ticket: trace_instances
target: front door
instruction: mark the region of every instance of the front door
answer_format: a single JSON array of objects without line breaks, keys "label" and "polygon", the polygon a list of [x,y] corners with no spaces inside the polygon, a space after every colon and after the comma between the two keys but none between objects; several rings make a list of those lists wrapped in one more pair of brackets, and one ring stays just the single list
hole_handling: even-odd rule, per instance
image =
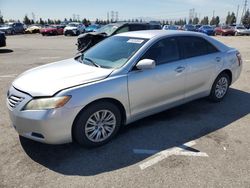
[{"label": "front door", "polygon": [[128,87],[130,104],[131,114],[133,116],[143,116],[144,113],[148,113],[160,111],[170,105],[180,102],[184,99],[185,88],[186,72],[186,61],[180,60],[180,55],[177,40],[174,38],[166,38],[157,42],[145,53],[141,59],[153,59],[156,63],[156,67],[152,69],[146,70],[137,70],[134,68],[128,75]]}]

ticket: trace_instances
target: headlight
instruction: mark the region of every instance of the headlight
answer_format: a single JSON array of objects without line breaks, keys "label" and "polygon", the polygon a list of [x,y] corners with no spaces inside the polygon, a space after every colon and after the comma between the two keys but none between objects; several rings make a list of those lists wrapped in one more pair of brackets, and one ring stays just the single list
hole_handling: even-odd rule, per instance
[{"label": "headlight", "polygon": [[60,97],[54,97],[46,98],[34,99],[29,102],[26,105],[23,110],[45,110],[50,109],[59,108],[63,106],[68,102],[71,97],[72,96],[64,96]]}]

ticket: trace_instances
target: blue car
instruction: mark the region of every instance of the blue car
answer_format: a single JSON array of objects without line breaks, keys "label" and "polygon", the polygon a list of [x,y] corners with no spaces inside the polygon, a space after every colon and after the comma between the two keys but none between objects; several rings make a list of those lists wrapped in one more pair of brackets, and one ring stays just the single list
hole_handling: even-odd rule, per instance
[{"label": "blue car", "polygon": [[215,32],[214,33],[214,28],[212,26],[206,25],[201,26],[198,30],[198,32],[204,33],[205,34],[214,36]]},{"label": "blue car", "polygon": [[195,26],[190,24],[187,24],[183,26],[182,30],[187,31],[196,31],[196,30]]},{"label": "blue car", "polygon": [[101,28],[101,25],[95,24],[91,25],[89,25],[85,30],[85,32],[94,32],[100,28]]}]

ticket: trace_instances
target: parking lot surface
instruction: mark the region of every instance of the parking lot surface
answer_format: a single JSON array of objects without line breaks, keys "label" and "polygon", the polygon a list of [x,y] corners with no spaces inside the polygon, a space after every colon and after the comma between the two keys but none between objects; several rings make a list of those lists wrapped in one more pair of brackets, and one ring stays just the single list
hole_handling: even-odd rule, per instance
[{"label": "parking lot surface", "polygon": [[7,36],[7,47],[0,49],[0,144],[0,187],[235,187],[250,187],[250,73],[250,37],[215,37],[219,40],[230,46],[237,48],[241,52],[244,61],[243,69],[240,79],[232,85],[226,98],[220,103],[211,103],[204,99],[197,100],[138,121],[124,128],[116,138],[106,145],[95,149],[85,149],[74,143],[62,145],[46,145],[18,137],[9,119],[6,104],[6,95],[8,88],[15,77],[27,69],[48,63],[72,57],[76,54],[76,37],[53,36],[43,37],[37,33],[33,35],[25,35]]}]

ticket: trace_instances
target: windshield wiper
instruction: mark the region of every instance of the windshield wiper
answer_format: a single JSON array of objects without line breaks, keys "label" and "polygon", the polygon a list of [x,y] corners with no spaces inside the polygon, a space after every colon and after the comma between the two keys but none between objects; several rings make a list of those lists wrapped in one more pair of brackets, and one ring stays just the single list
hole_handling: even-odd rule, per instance
[{"label": "windshield wiper", "polygon": [[101,67],[99,64],[95,63],[92,59],[83,57],[83,59],[88,61],[95,66],[99,68]]}]

